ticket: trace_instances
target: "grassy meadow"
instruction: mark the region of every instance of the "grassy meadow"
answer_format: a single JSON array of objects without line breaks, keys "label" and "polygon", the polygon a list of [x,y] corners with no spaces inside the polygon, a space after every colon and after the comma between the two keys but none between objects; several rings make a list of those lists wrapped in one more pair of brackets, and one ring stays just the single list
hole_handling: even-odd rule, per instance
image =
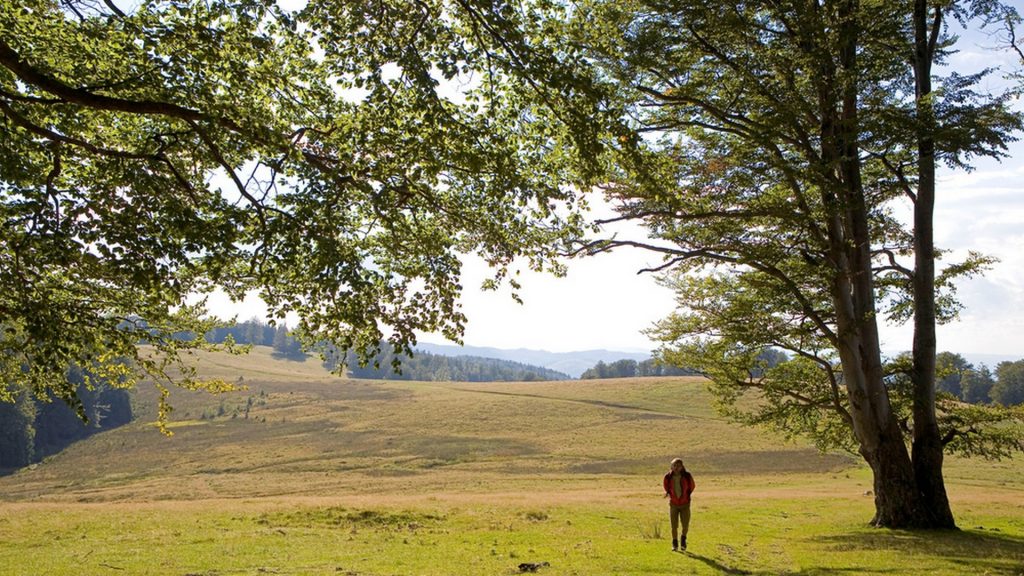
[{"label": "grassy meadow", "polygon": [[[108,575],[144,574],[186,576],[262,575],[506,575],[520,573],[520,563],[546,564],[537,574],[979,574],[1024,575],[1024,459],[1000,462],[948,460],[945,475],[961,531],[925,533],[879,530],[866,527],[873,511],[870,474],[856,457],[819,453],[807,445],[788,443],[768,432],[735,426],[717,416],[699,378],[671,378],[531,383],[444,383],[348,380],[327,374],[316,362],[276,361],[264,347],[245,356],[213,355],[199,357],[204,373],[240,383],[247,389],[218,396],[174,390],[173,438],[163,437],[154,426],[156,393],[145,386],[136,393],[137,422],[84,440],[39,464],[0,479],[0,575]],[[697,480],[688,554],[670,553],[668,521],[660,483],[671,457],[681,455]]]}]

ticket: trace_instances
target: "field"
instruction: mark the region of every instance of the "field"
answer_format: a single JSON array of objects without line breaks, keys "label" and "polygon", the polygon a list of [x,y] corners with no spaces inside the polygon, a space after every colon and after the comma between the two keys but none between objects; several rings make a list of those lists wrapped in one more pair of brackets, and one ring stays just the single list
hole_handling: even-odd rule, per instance
[{"label": "field", "polygon": [[[247,389],[219,396],[175,391],[172,438],[163,437],[153,425],[155,392],[143,387],[136,395],[139,422],[94,436],[33,467],[0,479],[0,575],[105,575],[144,574],[206,576],[277,574],[402,575],[406,574],[505,575],[520,573],[520,564],[540,564],[537,574],[1024,574],[1024,459],[1000,462],[949,460],[945,472],[960,531],[925,533],[878,530],[867,527],[873,511],[870,474],[858,460],[846,454],[820,454],[807,445],[786,443],[767,431],[739,427],[716,416],[699,378],[676,378],[544,383],[439,383],[347,380],[329,375],[314,362],[276,361],[265,348],[246,356],[203,356],[203,372],[241,383]],[[688,554],[670,553],[667,514],[659,483],[671,457],[682,455],[697,481]]]}]

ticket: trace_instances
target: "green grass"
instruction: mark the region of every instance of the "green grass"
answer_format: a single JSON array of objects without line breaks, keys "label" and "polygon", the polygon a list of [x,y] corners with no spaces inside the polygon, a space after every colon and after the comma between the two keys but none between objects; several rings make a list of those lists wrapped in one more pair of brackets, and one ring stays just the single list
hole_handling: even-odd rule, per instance
[{"label": "green grass", "polygon": [[[328,375],[314,362],[277,361],[263,348],[248,356],[204,356],[203,372],[244,383],[248,389],[220,396],[175,391],[174,437],[165,439],[152,425],[154,392],[143,387],[135,401],[146,417],[130,426],[94,436],[32,468],[0,479],[0,575],[146,574],[195,575],[326,574],[369,575],[413,574],[496,575],[517,573],[520,562],[549,562],[539,574],[1024,574],[1024,462],[949,461],[945,473],[961,532],[916,533],[867,528],[873,510],[870,475],[857,460],[845,455],[819,455],[806,445],[786,443],[768,432],[738,427],[716,416],[699,379],[681,378],[550,383],[441,383],[350,381]],[[689,554],[671,554],[660,477],[674,455],[682,455],[697,478]]]},{"label": "green grass", "polygon": [[974,519],[992,522],[985,529],[971,528],[961,532],[913,533],[875,530],[863,526],[863,508],[856,501],[822,498],[708,499],[695,507],[688,554],[673,554],[656,527],[665,523],[658,501],[644,507],[602,501],[599,505],[476,503],[438,502],[429,499],[396,507],[350,507],[342,504],[278,503],[242,501],[199,504],[152,504],[6,508],[0,518],[0,566],[7,566],[4,574],[331,574],[512,574],[521,562],[548,562],[547,574],[964,574],[1020,574],[1024,560],[1024,541],[999,513]]}]

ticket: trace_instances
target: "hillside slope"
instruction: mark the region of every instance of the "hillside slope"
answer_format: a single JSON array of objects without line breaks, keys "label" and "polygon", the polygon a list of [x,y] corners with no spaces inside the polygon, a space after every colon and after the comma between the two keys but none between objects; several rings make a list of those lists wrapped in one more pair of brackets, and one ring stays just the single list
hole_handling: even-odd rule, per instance
[{"label": "hillside slope", "polygon": [[620,477],[654,484],[671,456],[682,455],[693,469],[705,475],[825,471],[852,466],[853,460],[845,455],[820,455],[808,446],[786,444],[769,434],[729,423],[715,416],[699,378],[675,378],[529,383],[439,383],[351,380],[329,375],[315,361],[297,362],[276,359],[264,348],[245,356],[207,355],[199,358],[203,373],[239,383],[247,389],[218,396],[175,390],[171,398],[174,408],[171,439],[161,435],[153,425],[156,390],[145,386],[135,393],[139,421],[79,443],[36,466],[0,480],[3,499],[185,499],[395,491],[414,478],[419,490],[512,490],[540,484],[551,486],[594,475]]}]

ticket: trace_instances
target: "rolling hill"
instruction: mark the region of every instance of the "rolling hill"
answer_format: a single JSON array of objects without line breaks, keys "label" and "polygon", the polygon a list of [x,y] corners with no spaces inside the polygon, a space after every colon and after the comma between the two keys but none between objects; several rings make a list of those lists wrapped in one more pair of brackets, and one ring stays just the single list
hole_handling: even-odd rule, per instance
[{"label": "rolling hill", "polygon": [[315,361],[276,360],[267,348],[258,347],[247,356],[208,354],[199,358],[204,374],[237,383],[246,389],[221,395],[173,390],[172,438],[161,435],[154,426],[156,390],[145,385],[135,393],[136,422],[77,444],[31,469],[0,479],[0,491],[6,499],[45,498],[88,500],[266,496],[381,490],[415,477],[420,488],[534,484],[557,485],[582,475],[611,475],[649,483],[674,455],[682,453],[695,469],[707,474],[748,474],[765,472],[815,472],[850,468],[856,462],[847,455],[821,455],[808,446],[788,444],[762,431],[739,427],[716,416],[699,378],[683,378],[515,383],[456,383],[350,380],[330,375]]}]

